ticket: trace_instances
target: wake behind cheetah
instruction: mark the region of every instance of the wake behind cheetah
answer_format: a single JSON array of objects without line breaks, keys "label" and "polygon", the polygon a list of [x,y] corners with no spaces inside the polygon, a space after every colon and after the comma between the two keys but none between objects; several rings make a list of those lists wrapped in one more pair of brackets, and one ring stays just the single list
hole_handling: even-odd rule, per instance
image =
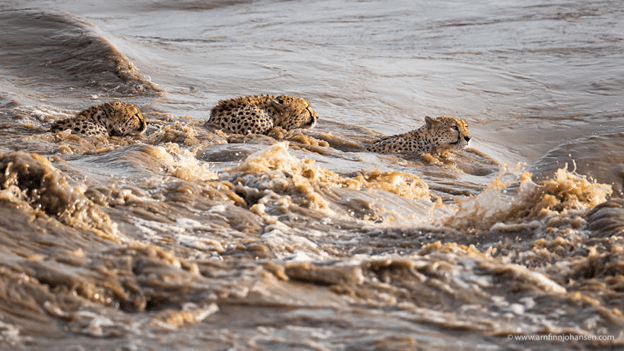
[{"label": "wake behind cheetah", "polygon": [[443,116],[444,117],[433,118],[425,117],[426,124],[415,130],[403,134],[386,137],[380,139],[368,147],[369,151],[381,153],[415,153],[417,154],[428,153],[432,155],[438,155],[453,149],[457,150],[466,148],[471,139],[470,135],[466,128],[467,126],[466,122],[458,118]]},{"label": "wake behind cheetah", "polygon": [[286,130],[291,130],[299,128],[311,128],[316,124],[317,118],[316,112],[310,108],[309,101],[300,97],[285,95],[276,96],[270,95],[256,95],[252,96],[246,96],[220,101],[211,111],[210,117],[205,125],[232,133],[243,134],[267,134],[273,127],[280,127]]},{"label": "wake behind cheetah", "polygon": [[74,117],[55,122],[50,129],[51,132],[57,132],[70,129],[72,133],[90,136],[113,136],[136,135],[142,134],[146,129],[148,124],[138,107],[130,103],[118,102],[108,102],[90,107]]}]

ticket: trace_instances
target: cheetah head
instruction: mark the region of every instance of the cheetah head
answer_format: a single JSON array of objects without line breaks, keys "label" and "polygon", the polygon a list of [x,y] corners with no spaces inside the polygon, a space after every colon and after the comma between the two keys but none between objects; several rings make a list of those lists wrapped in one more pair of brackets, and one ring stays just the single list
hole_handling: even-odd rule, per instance
[{"label": "cheetah head", "polygon": [[303,128],[309,129],[314,127],[317,121],[317,114],[312,108],[311,110],[309,101],[303,98],[289,95],[280,95],[271,101],[272,105],[279,114],[276,119],[276,125],[288,130]]},{"label": "cheetah head", "polygon": [[110,125],[110,136],[137,135],[144,133],[147,128],[148,122],[137,107],[133,104],[120,102],[111,102],[109,107],[111,112]]},{"label": "cheetah head", "polygon": [[427,116],[425,119],[426,123],[425,130],[429,137],[430,144],[430,152],[438,154],[453,149],[457,150],[466,148],[471,140],[471,136],[467,130],[467,126],[466,122],[458,118],[443,116],[444,117],[432,118]]}]

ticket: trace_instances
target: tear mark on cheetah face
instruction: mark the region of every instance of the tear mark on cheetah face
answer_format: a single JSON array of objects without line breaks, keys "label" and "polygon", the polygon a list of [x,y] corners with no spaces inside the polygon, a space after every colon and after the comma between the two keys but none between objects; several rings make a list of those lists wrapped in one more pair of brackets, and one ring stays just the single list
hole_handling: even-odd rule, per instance
[{"label": "tear mark on cheetah face", "polygon": [[123,102],[108,102],[92,106],[76,115],[75,117],[55,122],[51,127],[50,132],[57,132],[70,129],[72,133],[90,136],[115,136],[138,135],[142,134],[147,128],[148,122],[135,105]]},{"label": "tear mark on cheetah face", "polygon": [[291,130],[299,128],[313,128],[318,118],[316,112],[310,108],[309,101],[300,97],[285,95],[276,96],[270,95],[256,95],[254,96],[246,96],[220,101],[211,111],[210,117],[205,125],[231,133],[244,134],[267,134],[273,127],[280,127],[286,130]]},{"label": "tear mark on cheetah face", "polygon": [[381,153],[415,153],[417,154],[428,153],[432,155],[438,155],[450,150],[459,150],[467,147],[471,139],[466,122],[457,118],[445,116],[436,118],[427,117],[425,117],[426,124],[417,129],[407,133],[381,138],[367,148],[369,151]]}]

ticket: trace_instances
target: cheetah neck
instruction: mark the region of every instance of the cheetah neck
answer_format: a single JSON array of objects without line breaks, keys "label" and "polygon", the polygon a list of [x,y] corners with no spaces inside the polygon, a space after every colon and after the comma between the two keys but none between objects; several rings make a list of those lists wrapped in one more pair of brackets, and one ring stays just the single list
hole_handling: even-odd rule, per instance
[{"label": "cheetah neck", "polygon": [[110,113],[107,113],[106,109],[102,108],[100,108],[92,112],[90,117],[91,121],[104,127],[107,131],[110,136],[114,131],[114,130],[111,119],[109,116]]},{"label": "cheetah neck", "polygon": [[282,113],[275,108],[272,103],[272,99],[273,100],[277,98],[273,95],[257,95],[253,96],[247,97],[242,97],[243,101],[248,104],[252,104],[265,111],[272,119],[274,124],[278,125],[283,118]]},{"label": "cheetah neck", "polygon": [[433,150],[433,142],[430,138],[429,131],[425,126],[417,129],[401,135],[404,139],[413,140],[417,141],[418,149],[419,152],[425,152],[430,153],[435,150]]}]

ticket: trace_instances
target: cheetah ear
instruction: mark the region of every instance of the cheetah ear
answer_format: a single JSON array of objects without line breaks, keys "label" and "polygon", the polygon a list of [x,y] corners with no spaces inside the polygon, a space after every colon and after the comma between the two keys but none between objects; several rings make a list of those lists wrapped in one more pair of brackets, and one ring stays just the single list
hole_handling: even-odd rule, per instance
[{"label": "cheetah ear", "polygon": [[431,126],[432,125],[435,123],[435,120],[429,116],[425,116],[425,121],[427,126]]},{"label": "cheetah ear", "polygon": [[279,101],[275,99],[271,99],[271,104],[278,112],[282,113],[284,109],[284,104],[280,103]]}]

